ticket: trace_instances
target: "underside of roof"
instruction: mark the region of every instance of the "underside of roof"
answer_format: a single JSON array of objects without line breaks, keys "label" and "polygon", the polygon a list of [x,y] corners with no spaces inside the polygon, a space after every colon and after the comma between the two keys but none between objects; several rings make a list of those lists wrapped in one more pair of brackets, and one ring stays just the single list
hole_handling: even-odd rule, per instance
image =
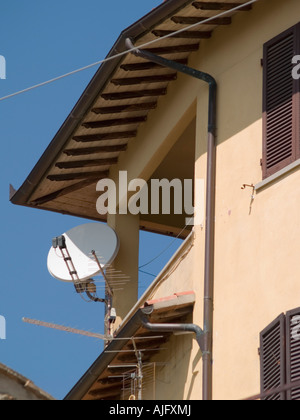
[{"label": "underside of roof", "polygon": [[[186,322],[188,318],[192,316],[195,302],[195,292],[184,292],[165,298],[146,302],[143,308],[139,309],[125,325],[123,325],[113,341],[106,347],[104,351],[86,373],[79,381],[65,398],[67,400],[117,400],[128,399],[132,394],[131,387],[127,388],[128,384],[137,370],[137,355],[141,351],[141,360],[143,368],[144,386],[153,380],[151,367],[155,364],[160,365],[166,362],[163,355],[172,335],[171,333],[154,333],[147,330],[143,327],[142,320],[145,319],[152,323],[171,323]],[[160,362],[153,362],[156,358],[161,359]]]},{"label": "underside of roof", "polygon": [[[100,179],[108,178],[112,167],[117,164],[121,154],[126,152],[129,142],[137,136],[140,126],[146,122],[150,112],[155,112],[160,97],[167,95],[169,84],[177,80],[177,73],[127,53],[124,57],[112,59],[101,66],[65,122],[27,179],[18,191],[11,189],[11,203],[77,216],[94,220],[105,221],[105,218],[97,213],[96,202],[99,195],[96,191],[96,184]],[[190,54],[198,51],[201,41],[210,38],[217,27],[230,25],[234,14],[250,11],[252,6],[247,6],[234,13],[228,13],[192,30],[185,30],[178,34],[168,37],[175,32],[231,9],[235,6],[246,3],[247,0],[198,1],[176,0],[168,0],[123,32],[109,54],[109,59],[118,53],[126,51],[125,40],[130,37],[136,46],[155,41],[146,50],[187,65]],[[147,227],[141,219],[141,226]]]}]

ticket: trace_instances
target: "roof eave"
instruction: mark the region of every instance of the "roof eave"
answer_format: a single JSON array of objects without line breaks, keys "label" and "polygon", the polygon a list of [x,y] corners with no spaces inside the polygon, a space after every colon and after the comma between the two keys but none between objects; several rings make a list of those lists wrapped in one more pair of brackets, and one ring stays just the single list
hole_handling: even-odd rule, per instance
[{"label": "roof eave", "polygon": [[176,307],[193,307],[195,303],[196,297],[194,291],[186,291],[188,292],[176,293],[172,296],[160,299],[146,301],[142,307],[139,307],[133,315],[123,322],[116,336],[117,340],[112,341],[105,350],[72,389],[65,398],[65,400],[82,400],[99,377],[99,376],[115,358],[115,354],[123,348],[124,344],[123,338],[133,337],[142,326],[144,320],[150,320],[151,316],[157,312]]},{"label": "roof eave", "polygon": [[103,63],[98,70],[63,124],[36,165],[31,172],[23,184],[15,193],[10,195],[10,200],[13,204],[26,206],[40,181],[46,174],[55,159],[62,151],[66,143],[94,102],[99,94],[105,87],[111,77],[124,57],[112,58],[117,54],[127,51],[125,43],[127,38],[132,38],[136,40],[152,28],[161,21],[165,19],[179,9],[192,2],[192,0],[168,0],[154,9],[138,21],[123,31],[106,58],[112,59]]},{"label": "roof eave", "polygon": [[[110,364],[115,356],[113,352],[120,351],[124,344],[122,340],[115,340],[106,348],[107,352],[103,352],[99,357],[73,388],[68,394],[65,398],[65,400],[81,400],[86,394],[97,379],[102,371]],[[130,337],[134,335],[138,329],[142,324],[142,321],[145,316],[145,310],[140,308],[128,322],[117,336],[118,339],[125,337]],[[147,308],[150,314],[151,311],[151,307]]]}]

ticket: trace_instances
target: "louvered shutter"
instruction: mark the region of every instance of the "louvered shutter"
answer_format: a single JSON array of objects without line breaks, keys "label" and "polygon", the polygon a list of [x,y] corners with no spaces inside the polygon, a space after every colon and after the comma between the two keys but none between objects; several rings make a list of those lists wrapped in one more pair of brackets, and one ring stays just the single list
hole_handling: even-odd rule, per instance
[{"label": "louvered shutter", "polygon": [[[300,159],[300,78],[299,78],[294,81],[295,85],[294,89],[295,89],[294,99],[295,107],[295,112],[296,116],[295,127],[296,149],[296,159]],[[296,43],[297,55],[299,59],[300,53],[300,22],[297,26],[296,35]]]},{"label": "louvered shutter", "polygon": [[264,137],[263,142],[263,170],[264,178],[270,176],[288,165],[300,157],[300,147],[299,124],[300,115],[299,110],[299,82],[292,77],[293,68],[294,66],[292,61],[294,56],[300,54],[299,47],[299,43],[300,25],[298,24],[275,38],[264,45],[264,73],[263,116]]},{"label": "louvered shutter", "polygon": [[[286,369],[285,348],[285,317],[283,313],[263,331],[260,336],[260,347],[261,369],[261,393],[284,386],[286,382],[286,377],[285,373]],[[273,395],[265,399],[267,400],[286,400],[286,392],[281,392],[283,393]]]},{"label": "louvered shutter", "polygon": [[[286,357],[287,359],[287,384],[300,380],[300,307],[298,309],[288,312],[286,316],[287,345]],[[288,400],[300,400],[300,388],[296,388],[289,391],[288,390],[287,397]]]}]

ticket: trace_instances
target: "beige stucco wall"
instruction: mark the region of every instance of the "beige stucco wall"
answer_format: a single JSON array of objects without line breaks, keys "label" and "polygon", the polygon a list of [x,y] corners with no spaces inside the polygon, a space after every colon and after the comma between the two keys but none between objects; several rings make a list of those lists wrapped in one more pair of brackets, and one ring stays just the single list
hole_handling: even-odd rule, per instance
[{"label": "beige stucco wall", "polygon": [[[261,61],[264,43],[299,21],[300,11],[300,0],[261,0],[251,12],[238,14],[230,27],[221,27],[215,31],[212,39],[202,42],[200,51],[192,55],[189,65],[215,75],[218,83],[218,140],[217,163],[216,236],[214,330],[214,399],[242,399],[260,391],[260,376],[258,349],[260,332],[281,313],[300,306],[299,258],[300,224],[300,198],[299,194],[300,170],[294,172],[272,184],[257,193],[250,214],[251,189],[241,190],[243,184],[256,184],[262,180],[260,161],[262,154],[262,73]],[[160,100],[158,109],[154,111],[114,170],[127,169],[131,177],[148,179],[161,162],[180,135],[196,115],[197,119],[196,152],[196,177],[205,179],[206,169],[207,108],[207,85],[181,74],[176,82],[171,84],[168,95]],[[203,287],[204,229],[196,227],[194,245],[188,256],[155,293],[153,297],[160,297],[180,291],[193,289],[197,294],[194,322],[202,326],[203,298]],[[175,357],[178,369],[169,369],[169,387],[157,384],[162,399],[175,395],[178,382],[184,383],[183,398],[200,398],[202,385],[201,364],[197,358],[197,345],[188,338],[175,339],[170,356],[171,363]],[[186,344],[192,351],[181,352],[181,344],[181,340],[187,340]]]},{"label": "beige stucco wall", "polygon": [[[251,189],[241,190],[242,183],[255,184],[262,180],[260,161],[262,154],[262,68],[260,62],[263,55],[263,43],[299,22],[300,2],[293,0],[265,0],[255,6],[252,13],[239,16],[222,40],[214,38],[209,49],[203,59],[211,72],[215,66],[219,88],[218,121],[217,184],[216,219],[215,301],[214,330],[214,399],[239,399],[258,393],[260,389],[259,334],[269,323],[281,313],[299,306],[299,256],[300,220],[299,211],[300,199],[299,192],[300,170],[257,193],[250,214]],[[200,156],[197,166],[204,160]],[[210,68],[209,62],[216,63]]]},{"label": "beige stucco wall", "polygon": [[[146,368],[151,373],[145,376],[144,399],[171,400],[181,400],[200,399],[202,394],[202,354],[197,343],[194,339],[193,334],[174,335],[169,342],[163,345],[161,352],[151,360],[151,363],[157,363],[154,377],[152,369]],[[194,290],[196,294],[196,303],[194,314],[187,322],[194,322],[197,318],[199,325],[203,325],[202,316],[203,289],[201,276],[196,272],[195,261],[198,259],[195,253],[196,234],[191,234],[167,265],[146,293],[142,300],[159,299],[164,297],[171,296],[175,293],[186,292]],[[155,377],[155,387],[152,386],[152,381]]]}]

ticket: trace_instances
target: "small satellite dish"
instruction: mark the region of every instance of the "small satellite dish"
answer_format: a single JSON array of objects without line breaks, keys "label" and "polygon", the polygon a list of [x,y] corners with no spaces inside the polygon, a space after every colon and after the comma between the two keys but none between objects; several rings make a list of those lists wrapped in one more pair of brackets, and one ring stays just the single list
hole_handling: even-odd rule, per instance
[{"label": "small satellite dish", "polygon": [[114,230],[107,225],[99,223],[92,223],[79,226],[72,229],[57,239],[57,243],[52,246],[49,253],[47,263],[50,274],[57,279],[66,282],[73,282],[73,280],[65,260],[60,249],[59,240],[63,239],[63,245],[68,252],[75,268],[78,279],[83,282],[101,273],[101,271],[92,253],[94,250],[103,270],[113,262],[119,250],[119,241],[117,235]]}]

